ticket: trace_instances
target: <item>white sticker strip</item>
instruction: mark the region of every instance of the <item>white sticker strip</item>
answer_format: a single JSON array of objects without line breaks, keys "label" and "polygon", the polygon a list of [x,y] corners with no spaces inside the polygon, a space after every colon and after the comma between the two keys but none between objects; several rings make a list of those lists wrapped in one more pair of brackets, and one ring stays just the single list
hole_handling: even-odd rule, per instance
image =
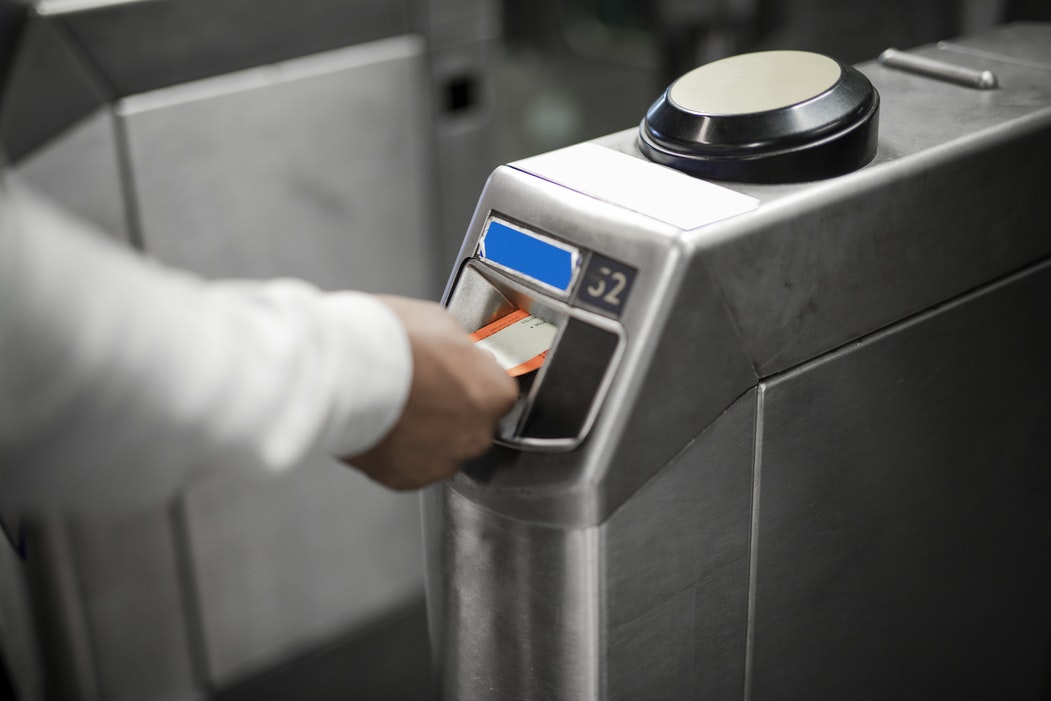
[{"label": "white sticker strip", "polygon": [[512,163],[513,167],[598,199],[626,208],[689,231],[754,209],[760,204],[757,199],[648,161],[633,157],[593,143],[582,143]]}]

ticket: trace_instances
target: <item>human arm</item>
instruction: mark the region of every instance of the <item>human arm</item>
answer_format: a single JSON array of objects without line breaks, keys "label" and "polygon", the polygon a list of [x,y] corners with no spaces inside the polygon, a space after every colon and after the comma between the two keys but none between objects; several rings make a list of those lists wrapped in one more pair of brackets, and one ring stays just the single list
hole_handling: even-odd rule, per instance
[{"label": "human arm", "polygon": [[[395,450],[366,463],[376,477],[389,483],[397,473],[405,429],[397,430],[403,411],[410,409],[415,355],[405,324],[389,302],[358,293],[323,293],[300,281],[211,282],[157,265],[87,232],[83,223],[37,197],[12,190],[0,205],[0,507],[103,505],[171,497],[196,475],[222,469],[285,471],[310,454],[361,455],[384,441]],[[447,461],[436,474],[447,475]]]},{"label": "human arm", "polygon": [[394,428],[374,448],[345,460],[379,482],[396,489],[413,489],[453,475],[464,461],[485,451],[490,445],[497,420],[510,410],[517,395],[517,385],[494,361],[490,354],[475,347],[455,320],[437,304],[396,297],[381,297],[392,308],[407,329],[413,358],[414,374],[406,407]]}]

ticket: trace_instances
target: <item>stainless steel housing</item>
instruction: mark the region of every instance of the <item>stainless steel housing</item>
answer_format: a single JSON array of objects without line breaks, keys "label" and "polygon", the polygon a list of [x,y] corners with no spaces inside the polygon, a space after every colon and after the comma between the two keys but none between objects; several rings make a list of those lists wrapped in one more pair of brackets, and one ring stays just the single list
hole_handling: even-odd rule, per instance
[{"label": "stainless steel housing", "polygon": [[[755,209],[696,228],[677,226],[614,200],[585,194],[542,157],[496,169],[483,193],[445,296],[450,308],[472,327],[512,303],[546,314],[543,291],[525,281],[471,289],[464,281],[486,222],[494,214],[637,268],[633,292],[616,321],[626,342],[589,431],[572,450],[554,452],[499,446],[425,499],[428,604],[441,694],[448,699],[594,699],[1035,698],[1051,689],[1051,476],[1044,433],[1051,422],[1051,212],[1046,161],[1051,149],[1051,26],[1015,23],[985,34],[916,49],[914,54],[997,75],[999,90],[977,90],[869,63],[859,66],[883,97],[878,152],[868,167],[833,179],[790,185],[723,185],[758,201]],[[642,160],[630,129],[596,141],[600,147]],[[564,354],[588,351],[558,345],[549,362]]]}]

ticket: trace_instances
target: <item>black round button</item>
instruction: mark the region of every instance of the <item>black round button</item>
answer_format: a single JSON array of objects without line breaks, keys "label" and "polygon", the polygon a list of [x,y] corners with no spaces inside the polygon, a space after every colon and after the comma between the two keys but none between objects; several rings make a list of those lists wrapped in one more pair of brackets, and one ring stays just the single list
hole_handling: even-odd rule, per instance
[{"label": "black round button", "polygon": [[857,70],[821,54],[798,51],[767,51],[729,57],[701,66],[677,79],[649,109],[639,128],[639,148],[651,160],[703,178],[757,183],[794,182],[826,178],[855,170],[872,160],[877,146],[879,95],[867,78]]}]

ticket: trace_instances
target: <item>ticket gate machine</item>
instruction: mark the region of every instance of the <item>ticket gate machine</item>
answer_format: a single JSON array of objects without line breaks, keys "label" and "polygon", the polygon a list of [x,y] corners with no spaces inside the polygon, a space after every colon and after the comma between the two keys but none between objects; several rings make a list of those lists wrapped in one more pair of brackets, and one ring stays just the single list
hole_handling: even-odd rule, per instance
[{"label": "ticket gate machine", "polygon": [[519,308],[556,326],[557,335],[541,369],[524,380],[518,406],[501,424],[494,449],[425,497],[428,604],[440,691],[445,699],[924,699],[1047,698],[1051,690],[1051,345],[1051,25],[1018,24],[850,68],[814,54],[753,54],[707,65],[676,81],[636,128],[496,169],[485,188],[446,293],[446,306],[471,330]]}]

